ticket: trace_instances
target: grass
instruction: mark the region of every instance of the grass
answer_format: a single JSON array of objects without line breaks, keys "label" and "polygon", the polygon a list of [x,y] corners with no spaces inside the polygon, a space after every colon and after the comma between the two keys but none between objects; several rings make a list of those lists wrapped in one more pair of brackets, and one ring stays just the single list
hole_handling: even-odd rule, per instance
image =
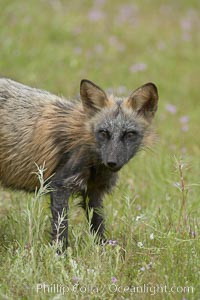
[{"label": "grass", "polygon": [[165,299],[200,299],[199,270],[200,245],[199,236],[200,223],[199,204],[199,169],[200,141],[198,136],[199,126],[199,68],[200,54],[199,50],[200,4],[195,0],[161,1],[157,0],[115,1],[86,0],[82,1],[19,1],[1,0],[0,35],[1,46],[0,72],[1,76],[10,77],[29,85],[45,89],[74,99],[79,93],[79,83],[82,78],[89,78],[107,90],[112,88],[118,95],[130,93],[134,89],[150,80],[157,84],[160,96],[159,108],[155,121],[158,138],[153,150],[139,153],[121,172],[119,183],[114,192],[105,198],[105,209],[108,237],[112,242],[104,248],[95,244],[84,215],[76,205],[77,199],[70,200],[70,245],[67,255],[56,255],[56,247],[50,246],[50,220],[49,199],[42,188],[36,195],[0,188],[0,299]]}]

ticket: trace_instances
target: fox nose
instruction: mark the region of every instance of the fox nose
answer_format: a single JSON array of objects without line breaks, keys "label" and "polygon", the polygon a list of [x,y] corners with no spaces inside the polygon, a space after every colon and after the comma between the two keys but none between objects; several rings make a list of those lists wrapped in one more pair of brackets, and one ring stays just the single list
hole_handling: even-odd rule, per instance
[{"label": "fox nose", "polygon": [[108,161],[107,163],[108,167],[112,168],[111,169],[116,167],[117,165],[117,163],[113,161]]}]

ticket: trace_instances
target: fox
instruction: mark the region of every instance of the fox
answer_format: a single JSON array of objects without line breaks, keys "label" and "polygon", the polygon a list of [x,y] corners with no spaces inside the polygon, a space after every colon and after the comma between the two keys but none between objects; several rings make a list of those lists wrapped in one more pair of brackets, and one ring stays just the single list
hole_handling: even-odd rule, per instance
[{"label": "fox", "polygon": [[107,94],[103,89],[90,80],[84,79],[80,81],[80,99],[71,101],[46,91],[27,86],[7,78],[0,78],[0,180],[3,186],[15,189],[22,189],[30,192],[34,191],[39,184],[36,174],[36,165],[40,166],[45,163],[44,180],[50,179],[51,188],[50,195],[50,202],[52,217],[52,241],[59,240],[65,250],[68,246],[68,201],[71,196],[78,195],[81,199],[81,205],[89,218],[88,214],[92,209],[91,226],[91,231],[96,234],[100,241],[106,241],[105,232],[105,223],[103,209],[103,197],[110,192],[116,184],[119,170],[133,158],[139,150],[143,149],[151,143],[153,133],[152,122],[158,106],[158,91],[155,83],[149,82],[134,90],[128,97],[122,98]]}]

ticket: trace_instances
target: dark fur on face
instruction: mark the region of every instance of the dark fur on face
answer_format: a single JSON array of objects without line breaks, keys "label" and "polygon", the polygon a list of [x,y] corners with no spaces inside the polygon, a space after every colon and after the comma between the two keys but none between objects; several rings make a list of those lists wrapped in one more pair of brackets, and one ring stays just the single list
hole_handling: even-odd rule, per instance
[{"label": "dark fur on face", "polygon": [[113,171],[117,171],[134,156],[139,149],[141,145],[144,134],[144,129],[142,125],[137,123],[134,119],[132,121],[129,116],[124,113],[120,105],[112,112],[108,111],[103,113],[103,117],[99,116],[99,121],[94,125],[93,132],[95,136],[97,144],[97,151],[103,164],[111,170]]}]

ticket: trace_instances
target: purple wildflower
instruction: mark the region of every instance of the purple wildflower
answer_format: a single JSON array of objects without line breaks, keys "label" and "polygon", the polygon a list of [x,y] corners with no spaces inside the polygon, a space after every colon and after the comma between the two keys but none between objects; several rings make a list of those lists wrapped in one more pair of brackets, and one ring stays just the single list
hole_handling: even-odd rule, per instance
[{"label": "purple wildflower", "polygon": [[75,47],[74,49],[74,53],[77,54],[81,54],[82,52],[82,48],[80,47]]},{"label": "purple wildflower", "polygon": [[188,123],[189,119],[189,116],[185,115],[186,116],[183,116],[179,119],[182,124],[184,124]]},{"label": "purple wildflower", "polygon": [[187,18],[183,18],[185,19],[182,19],[180,25],[181,23],[181,28],[186,31],[190,30],[192,26],[192,24],[191,19]]},{"label": "purple wildflower", "polygon": [[119,51],[121,52],[125,50],[125,47],[119,40],[116,36],[110,36],[109,38],[109,42],[110,46],[114,47],[115,48]]},{"label": "purple wildflower", "polygon": [[172,114],[176,114],[177,110],[176,106],[169,103],[167,105],[166,103],[166,107],[165,105],[167,111]]},{"label": "purple wildflower", "polygon": [[117,18],[119,22],[122,22],[120,23],[126,22],[130,20],[134,19],[134,15],[135,15],[138,9],[136,8],[138,7],[131,5],[127,4],[122,6],[121,7],[119,11],[119,14]]},{"label": "purple wildflower", "polygon": [[184,125],[183,125],[181,129],[183,132],[187,132],[189,130],[189,126],[186,124]]},{"label": "purple wildflower", "polygon": [[102,19],[103,17],[104,19],[104,13],[100,10],[96,9],[92,9],[89,13],[89,17],[90,21],[95,22],[96,22]]},{"label": "purple wildflower", "polygon": [[161,51],[166,49],[166,45],[164,41],[159,41],[157,44],[158,51],[159,49]]},{"label": "purple wildflower", "polygon": [[194,238],[196,237],[196,232],[194,231],[190,231],[190,235]]},{"label": "purple wildflower", "polygon": [[116,283],[118,281],[116,277],[112,277],[111,279],[112,283]]},{"label": "purple wildflower", "polygon": [[183,153],[183,154],[187,153],[187,148],[183,147],[181,149],[181,153]]},{"label": "purple wildflower", "polygon": [[182,39],[185,41],[190,41],[191,39],[190,30],[191,32],[192,24],[192,19],[188,17],[187,18],[183,18],[180,23],[183,33],[182,31]]},{"label": "purple wildflower", "polygon": [[76,276],[75,275],[72,279],[74,283],[77,283],[79,280],[80,279]]},{"label": "purple wildflower", "polygon": [[143,62],[140,62],[136,63],[132,65],[131,66],[129,70],[130,70],[130,72],[134,73],[138,72],[142,72],[146,70],[147,68],[147,64]]},{"label": "purple wildflower", "polygon": [[112,246],[116,246],[117,245],[117,241],[115,240],[110,240],[109,239],[108,244]]}]

